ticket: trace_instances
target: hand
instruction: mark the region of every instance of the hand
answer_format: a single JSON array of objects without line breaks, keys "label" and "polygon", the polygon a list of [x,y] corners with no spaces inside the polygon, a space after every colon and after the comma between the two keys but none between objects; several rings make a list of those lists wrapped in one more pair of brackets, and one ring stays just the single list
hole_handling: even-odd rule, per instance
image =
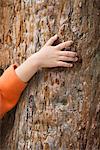
[{"label": "hand", "polygon": [[70,41],[67,41],[62,43],[55,46],[52,46],[52,45],[57,38],[58,38],[56,34],[55,36],[51,37],[43,47],[36,53],[38,61],[40,68],[44,68],[59,67],[71,67],[74,65],[71,63],[67,63],[71,61],[72,62],[76,62],[78,60],[77,55],[77,53],[76,52],[66,51],[62,51],[62,49],[67,48],[69,48],[72,44],[74,42]]},{"label": "hand", "polygon": [[68,63],[69,60],[69,62],[71,61],[76,62],[78,60],[77,55],[77,53],[76,52],[66,51],[60,51],[64,48],[69,48],[73,42],[71,41],[64,42],[55,46],[52,46],[52,44],[53,44],[56,39],[57,41],[57,35],[56,35],[52,37],[51,37],[44,46],[45,47],[43,47],[36,53],[35,53],[32,55],[23,63],[17,68],[16,67],[15,71],[17,75],[22,81],[27,82],[31,79],[31,77],[39,70],[37,69],[43,68],[60,67],[72,67],[73,65],[72,63]]}]

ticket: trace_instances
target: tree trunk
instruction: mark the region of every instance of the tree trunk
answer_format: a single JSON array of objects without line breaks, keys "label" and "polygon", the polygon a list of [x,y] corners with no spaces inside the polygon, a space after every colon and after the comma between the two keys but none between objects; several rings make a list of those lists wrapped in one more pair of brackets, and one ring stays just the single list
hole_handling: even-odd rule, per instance
[{"label": "tree trunk", "polygon": [[0,22],[1,20],[0,29],[0,69],[6,69],[11,64],[17,62],[20,64],[33,53],[40,50],[40,49],[52,35],[58,33],[59,39],[54,44],[72,39],[74,44],[71,51],[77,51],[80,58],[78,62],[74,64],[74,67],[70,69],[64,68],[43,69],[38,71],[31,80],[22,95],[16,107],[7,114],[1,121],[1,146],[2,150],[67,150],[100,150],[100,95],[99,91],[100,87],[99,80],[100,66],[99,62],[100,58],[99,56],[100,52],[100,30],[100,1],[98,0],[27,0],[0,0]]}]

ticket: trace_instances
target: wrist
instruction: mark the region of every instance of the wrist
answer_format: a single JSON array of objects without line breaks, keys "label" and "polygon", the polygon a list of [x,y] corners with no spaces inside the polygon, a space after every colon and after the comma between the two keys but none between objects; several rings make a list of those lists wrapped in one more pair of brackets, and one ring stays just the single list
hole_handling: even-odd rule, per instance
[{"label": "wrist", "polygon": [[34,54],[29,57],[31,58],[29,58],[33,66],[34,64],[37,68],[37,70],[40,70],[42,67],[41,63],[41,59],[39,55],[39,52],[38,52],[34,53]]}]

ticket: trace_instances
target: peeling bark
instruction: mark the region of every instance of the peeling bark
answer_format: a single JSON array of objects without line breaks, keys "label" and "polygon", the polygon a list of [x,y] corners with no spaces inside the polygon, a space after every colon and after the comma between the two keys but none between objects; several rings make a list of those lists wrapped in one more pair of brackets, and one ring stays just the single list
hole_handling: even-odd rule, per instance
[{"label": "peeling bark", "polygon": [[2,119],[1,124],[1,142],[2,150],[40,150],[100,150],[100,91],[99,93],[100,86],[99,82],[100,72],[99,62],[100,58],[100,4],[99,0],[33,0],[7,0],[0,0],[0,18],[1,22],[0,29],[0,69],[6,69],[11,64],[15,62],[21,63],[33,53],[40,50],[40,49],[51,36],[57,33],[60,39],[55,44],[71,39],[75,42],[71,51],[77,51],[80,61],[76,63],[72,69],[64,68],[44,69],[37,72],[22,95],[17,106]]}]

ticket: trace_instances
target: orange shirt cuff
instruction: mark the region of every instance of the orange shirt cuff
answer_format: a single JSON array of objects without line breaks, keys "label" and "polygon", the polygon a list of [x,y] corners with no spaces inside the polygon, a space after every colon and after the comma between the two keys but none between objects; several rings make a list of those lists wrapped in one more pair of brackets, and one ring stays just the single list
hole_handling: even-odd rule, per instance
[{"label": "orange shirt cuff", "polygon": [[4,84],[1,86],[8,88],[6,87],[10,87],[10,90],[11,88],[13,93],[14,90],[14,88],[17,93],[21,93],[24,89],[26,87],[27,83],[23,82],[17,75],[15,71],[15,69],[19,66],[16,64],[11,65],[9,68],[7,68],[1,77],[2,82],[1,80],[0,84]]}]

